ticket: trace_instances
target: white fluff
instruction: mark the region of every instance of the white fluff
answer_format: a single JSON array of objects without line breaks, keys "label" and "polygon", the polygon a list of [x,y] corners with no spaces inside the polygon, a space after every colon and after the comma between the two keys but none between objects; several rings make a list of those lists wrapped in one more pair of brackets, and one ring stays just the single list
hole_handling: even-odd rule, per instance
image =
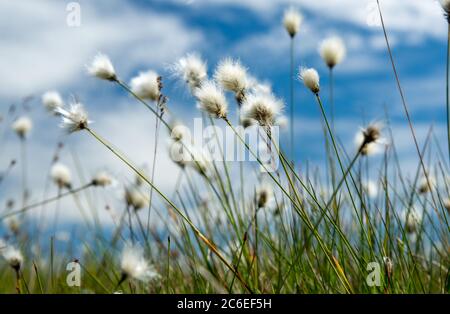
[{"label": "white fluff", "polygon": [[364,128],[360,128],[360,129],[355,136],[354,142],[357,150],[361,150],[361,155],[365,156],[374,155],[381,152],[384,144],[386,144],[386,140],[381,137],[382,123],[373,123],[368,126]]},{"label": "white fluff", "polygon": [[223,89],[234,92],[235,94],[239,94],[244,92],[248,85],[247,76],[247,69],[241,65],[240,60],[234,60],[230,58],[226,58],[220,62],[215,71],[214,76],[215,80],[221,85]]},{"label": "white fluff", "polygon": [[[362,149],[361,154],[364,156],[369,156],[379,154],[382,150],[382,146],[377,143],[370,143],[365,145],[363,151]],[[364,137],[362,133],[358,132],[355,137],[354,143],[355,142],[356,149],[359,149],[364,141]]]},{"label": "white fluff", "polygon": [[92,122],[88,120],[88,115],[84,108],[82,104],[77,102],[70,104],[70,110],[67,110],[61,107],[56,108],[54,112],[62,117],[62,123],[59,125],[70,133],[78,131],[86,128]]},{"label": "white fluff", "polygon": [[3,249],[0,251],[3,257],[10,266],[15,269],[18,270],[20,269],[22,264],[23,264],[23,256],[19,249],[16,248],[12,246],[7,246],[7,247]]},{"label": "white fluff", "polygon": [[3,224],[8,228],[9,228],[12,233],[14,234],[18,234],[20,231],[21,223],[16,216],[8,216],[10,217],[6,217],[3,221]]},{"label": "white fluff", "polygon": [[319,47],[319,52],[322,58],[328,67],[332,68],[338,64],[342,62],[345,57],[346,53],[346,48],[344,43],[342,39],[338,37],[334,36],[323,40]]},{"label": "white fluff", "polygon": [[96,174],[92,180],[93,185],[98,186],[107,186],[112,184],[113,180],[109,174],[103,171],[101,171]]},{"label": "white fluff", "polygon": [[305,86],[311,90],[315,94],[319,93],[320,89],[320,78],[318,73],[315,69],[311,68],[301,68],[300,70],[299,77],[303,82]]},{"label": "white fluff", "polygon": [[444,206],[448,213],[450,214],[450,198],[446,198],[448,199],[445,199],[444,204]]},{"label": "white fluff", "polygon": [[31,130],[33,126],[31,119],[27,117],[20,117],[12,124],[12,128],[14,132],[16,132],[17,135],[22,138],[25,138]]},{"label": "white fluff", "polygon": [[68,167],[60,163],[59,163],[52,165],[51,172],[51,177],[55,184],[60,188],[65,188],[63,187],[70,188],[71,186],[71,177],[72,179],[71,173]]},{"label": "white fluff", "polygon": [[433,176],[429,175],[428,176],[428,180],[426,176],[423,176],[420,180],[418,186],[419,193],[426,194],[424,193],[429,193],[430,191],[436,187],[436,180]]},{"label": "white fluff", "polygon": [[60,95],[57,91],[47,91],[41,96],[42,103],[47,110],[53,112],[56,108],[63,107],[63,101]]},{"label": "white fluff", "polygon": [[171,141],[169,144],[168,148],[169,152],[169,156],[174,163],[175,163],[182,168],[184,168],[191,159],[190,155],[181,141]]},{"label": "white fluff", "polygon": [[272,94],[261,93],[263,94],[253,94],[247,95],[242,107],[242,113],[244,117],[255,120],[262,126],[270,126],[274,125],[276,119],[280,113],[283,106],[283,102],[278,99]]},{"label": "white fluff", "polygon": [[88,71],[89,74],[94,76],[100,79],[109,80],[111,81],[116,80],[116,73],[111,61],[107,55],[100,53],[98,53],[94,58],[91,64],[87,67]]},{"label": "white fluff", "polygon": [[147,199],[141,191],[135,187],[127,187],[125,190],[125,199],[128,205],[132,207],[134,210],[138,210],[144,208],[148,206],[148,201]]},{"label": "white fluff", "polygon": [[137,246],[133,246],[128,243],[124,248],[122,252],[121,259],[121,268],[122,274],[129,278],[137,280],[144,282],[148,282],[159,277],[159,275],[152,265],[148,263],[144,256],[144,252],[142,248]]},{"label": "white fluff", "polygon": [[153,101],[157,101],[160,98],[161,82],[160,76],[155,72],[150,70],[148,71],[139,73],[139,75],[133,78],[130,83],[131,89],[136,95],[143,99],[148,99]]},{"label": "white fluff", "polygon": [[256,199],[258,208],[262,208],[266,207],[272,202],[274,195],[272,186],[266,183],[264,183],[256,189]]},{"label": "white fluff", "polygon": [[293,37],[299,32],[300,28],[303,18],[299,11],[299,10],[294,7],[291,7],[285,11],[283,19],[283,23],[286,30],[291,37]]},{"label": "white fluff", "polygon": [[171,133],[170,135],[171,139],[175,141],[175,142],[188,141],[190,140],[190,132],[188,128],[183,124],[179,121],[176,121],[172,123],[171,128]]},{"label": "white fluff", "polygon": [[194,94],[198,101],[197,107],[200,109],[217,118],[224,118],[227,116],[228,106],[225,96],[222,90],[212,81],[205,81],[201,86],[195,90]]},{"label": "white fluff", "polygon": [[418,227],[423,219],[422,214],[417,211],[417,210],[413,208],[414,209],[403,211],[401,215],[401,219],[405,225],[405,229],[407,233],[412,233],[416,232]]},{"label": "white fluff", "polygon": [[202,60],[200,56],[194,53],[190,53],[178,60],[172,68],[172,70],[175,76],[186,82],[192,91],[196,88],[201,86],[202,82],[207,79],[207,66],[206,61]]},{"label": "white fluff", "polygon": [[366,192],[369,197],[369,198],[373,198],[377,197],[378,193],[378,187],[376,183],[376,182],[369,180],[369,181],[363,184],[363,188],[365,192]]},{"label": "white fluff", "polygon": [[242,115],[241,114],[240,120],[240,124],[244,129],[252,126],[256,124],[257,122],[253,119],[246,117]]}]

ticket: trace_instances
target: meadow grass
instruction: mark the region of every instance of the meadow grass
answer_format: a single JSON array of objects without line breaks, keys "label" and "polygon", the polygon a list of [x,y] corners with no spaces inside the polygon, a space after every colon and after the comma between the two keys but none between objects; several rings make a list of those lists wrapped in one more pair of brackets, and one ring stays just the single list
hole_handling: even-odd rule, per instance
[{"label": "meadow grass", "polygon": [[[424,143],[419,143],[403,92],[380,7],[380,14],[390,60],[417,155],[416,171],[406,175],[401,165],[388,112],[383,123],[373,123],[360,130],[356,149],[348,151],[335,129],[334,87],[330,84],[330,105],[322,101],[319,74],[313,69],[301,69],[299,77],[312,93],[300,102],[294,101],[294,88],[305,88],[294,81],[294,41],[302,19],[294,9],[287,10],[284,24],[290,36],[290,103],[288,108],[291,119],[288,156],[283,145],[274,140],[272,130],[283,104],[261,85],[250,87],[247,70],[237,60],[225,59],[216,70],[213,81],[208,81],[202,60],[192,54],[179,62],[176,71],[192,92],[192,98],[198,102],[204,123],[211,126],[227,126],[233,131],[236,141],[246,153],[255,157],[256,164],[245,168],[242,162],[206,161],[198,156],[198,151],[176,131],[169,100],[162,86],[163,78],[152,72],[142,73],[128,85],[117,73],[106,55],[97,56],[89,70],[91,74],[119,87],[148,109],[148,116],[156,119],[155,140],[150,176],[113,144],[114,140],[92,126],[83,107],[76,102],[71,108],[65,108],[54,98],[56,115],[61,116],[67,130],[89,136],[127,166],[137,182],[123,182],[126,189],[119,215],[112,217],[112,225],[103,225],[96,200],[112,181],[107,174],[86,174],[81,161],[76,162],[76,172],[83,184],[74,187],[70,173],[63,166],[56,167],[63,144],[57,143],[41,200],[34,203],[28,201],[27,166],[27,133],[32,126],[26,124],[14,129],[21,143],[21,157],[5,166],[0,181],[0,190],[17,162],[22,168],[21,205],[8,204],[0,212],[1,231],[0,252],[0,293],[390,293],[448,293],[450,288],[449,231],[450,189],[448,177],[449,165],[445,150],[431,127]],[[293,118],[295,106],[316,102],[322,123],[325,150],[324,167],[295,159],[295,143]],[[166,195],[153,181],[162,174],[158,168],[158,134],[167,130],[173,145],[179,145],[194,161],[177,160],[179,174],[172,193]],[[54,205],[58,213],[61,200],[71,200],[84,219],[64,245],[59,245],[55,232],[59,223],[57,215],[51,228],[42,216],[29,215],[33,211]],[[279,167],[273,172],[245,140],[239,130],[243,123],[241,115],[261,127],[259,131],[273,157],[279,160]],[[346,54],[333,39],[320,48],[332,82],[340,78],[334,74],[334,68]],[[81,286],[70,286],[66,280],[78,266],[81,274]],[[238,114],[235,124],[224,93],[233,94]],[[380,164],[374,166],[371,155],[376,146],[381,152]],[[15,112],[10,110],[0,122],[6,126],[14,120]],[[50,195],[49,184],[57,184],[57,195]],[[4,126],[0,131],[0,138],[10,130]],[[72,158],[77,161],[80,157],[72,150]],[[374,168],[378,177],[372,180]],[[220,142],[216,132],[214,140]]]}]

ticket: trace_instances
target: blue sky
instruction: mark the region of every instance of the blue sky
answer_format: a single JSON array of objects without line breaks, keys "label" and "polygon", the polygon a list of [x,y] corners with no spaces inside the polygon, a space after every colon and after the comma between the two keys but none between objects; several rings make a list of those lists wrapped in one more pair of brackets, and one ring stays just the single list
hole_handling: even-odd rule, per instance
[{"label": "blue sky", "polygon": [[[364,122],[383,119],[385,105],[392,119],[394,135],[405,168],[410,170],[418,164],[386,51],[381,29],[377,24],[375,0],[322,0],[318,1],[252,0],[157,0],[121,1],[117,0],[79,1],[81,9],[81,27],[68,27],[66,23],[68,1],[25,1],[0,1],[0,44],[2,55],[0,62],[0,113],[5,115],[10,104],[17,103],[26,95],[34,95],[30,112],[18,111],[11,119],[24,114],[33,117],[34,126],[29,145],[33,172],[30,179],[36,187],[42,185],[47,169],[38,165],[49,163],[57,139],[61,136],[55,119],[46,115],[38,99],[44,91],[56,89],[67,99],[72,95],[77,95],[86,106],[97,130],[126,152],[139,164],[149,163],[154,139],[152,135],[154,119],[132,99],[110,83],[86,76],[85,66],[99,50],[110,56],[121,78],[127,81],[141,70],[154,69],[163,76],[170,108],[187,122],[199,115],[188,92],[170,77],[167,67],[188,52],[199,52],[208,62],[210,75],[219,60],[225,57],[238,57],[253,75],[272,84],[275,94],[288,102],[289,70],[289,39],[281,23],[284,10],[292,3],[302,11],[304,20],[300,33],[296,38],[296,65],[318,68],[326,104],[328,87],[327,70],[317,52],[318,44],[328,35],[339,35],[344,39],[348,50],[347,59],[336,68],[336,126],[339,137],[347,148],[351,150],[353,135]],[[421,144],[429,127],[433,125],[438,139],[445,150],[445,72],[446,24],[437,0],[381,0],[399,72]],[[299,160],[319,165],[323,154],[320,118],[313,96],[296,81],[296,155]],[[87,172],[106,167],[121,175],[130,173],[104,149],[82,134],[76,134],[67,140],[72,150],[80,156]],[[1,133],[4,138],[0,152],[0,168],[5,168],[11,158],[18,158],[18,141],[11,132]],[[177,171],[161,152],[159,167],[164,174],[155,181],[166,189],[170,189]],[[20,173],[18,167],[5,184],[3,196],[16,191]],[[73,166],[71,155],[66,151],[63,160]]]}]

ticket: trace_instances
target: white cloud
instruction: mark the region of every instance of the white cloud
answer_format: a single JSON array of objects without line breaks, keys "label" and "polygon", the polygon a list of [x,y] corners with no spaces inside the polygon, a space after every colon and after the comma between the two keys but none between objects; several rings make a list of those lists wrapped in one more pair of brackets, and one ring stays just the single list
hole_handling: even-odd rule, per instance
[{"label": "white cloud", "polygon": [[3,56],[8,56],[0,59],[0,80],[5,83],[0,85],[0,97],[12,99],[47,88],[59,88],[76,83],[85,78],[85,66],[98,50],[110,54],[121,76],[129,75],[131,70],[137,66],[156,66],[173,59],[201,42],[202,36],[200,32],[190,29],[175,16],[163,13],[158,13],[149,8],[136,8],[123,1],[81,1],[81,27],[69,27],[66,23],[66,3],[53,1],[4,1],[0,2],[0,27],[3,31],[0,40]]},{"label": "white cloud", "polygon": [[[322,20],[331,19],[370,29],[378,22],[379,17],[375,0],[322,0],[318,1],[304,0],[275,0],[271,1],[249,0],[245,1],[237,0],[215,0],[213,1],[198,1],[196,8],[200,9],[218,5],[243,7],[249,9],[262,16],[272,18],[278,15],[287,7],[291,5],[297,6],[301,10],[312,13]],[[381,3],[385,21],[391,31],[406,33],[413,33],[436,38],[444,38],[446,33],[446,24],[444,20],[442,10],[437,0],[382,0]],[[179,0],[172,0],[179,3]],[[306,19],[305,23],[309,23]]]}]

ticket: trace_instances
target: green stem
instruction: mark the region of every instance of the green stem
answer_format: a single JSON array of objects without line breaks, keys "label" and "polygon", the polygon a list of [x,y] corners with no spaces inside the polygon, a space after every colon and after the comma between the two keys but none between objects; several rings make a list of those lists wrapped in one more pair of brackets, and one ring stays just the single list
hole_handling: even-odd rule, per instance
[{"label": "green stem", "polygon": [[[422,154],[421,154],[417,138],[415,132],[406,101],[397,70],[394,60],[390,44],[388,38],[380,5],[379,0],[377,0],[377,4],[381,23],[386,44],[388,53],[393,71],[399,93],[401,97],[403,107],[408,123],[414,142],[417,153],[419,157],[421,166],[429,189],[433,190],[425,165]],[[431,193],[431,196],[436,214],[438,215],[438,218],[441,222],[441,215],[438,210],[438,206],[433,193]],[[445,218],[445,212],[444,215]]]},{"label": "green stem", "polygon": [[329,75],[330,81],[329,85],[330,93],[330,103],[331,121],[331,125],[334,133],[334,116],[335,112],[334,107],[334,85],[333,87],[334,82],[333,69],[331,66],[329,69]]},{"label": "green stem", "polygon": [[448,144],[449,160],[450,158],[450,81],[449,77],[450,73],[450,23],[448,23],[448,28],[447,49],[447,54],[446,58],[447,62],[446,71],[446,100],[447,120],[447,128]]},{"label": "green stem", "polygon": [[[155,170],[156,166],[157,154],[159,138],[159,129],[160,115],[158,115],[157,114],[155,124],[156,122],[155,129],[155,145],[153,155],[152,169],[151,176],[151,181],[154,182]],[[147,226],[146,239],[148,236],[149,230],[151,217],[151,213],[153,197],[153,188],[151,188],[150,191],[149,199],[149,203],[147,219]],[[159,106],[158,105],[158,110],[160,110]],[[161,114],[162,116],[162,111]]]},{"label": "green stem", "polygon": [[253,292],[249,285],[245,281],[240,273],[231,265],[217,248],[193,223],[177,206],[148,179],[145,175],[132,164],[120,153],[110,144],[91,129],[87,127],[84,129],[89,133],[122,161],[130,168],[140,177],[155,190],[156,193],[160,195],[163,199],[165,201],[170,205],[172,209],[176,211],[187,224],[191,227],[194,232],[209,248],[232,272],[236,274],[236,276],[244,287],[246,289],[251,293]]},{"label": "green stem", "polygon": [[25,137],[21,137],[21,152],[22,172],[22,206],[24,207],[26,206],[27,198],[27,162],[26,145],[26,141]]},{"label": "green stem", "polygon": [[290,145],[291,161],[294,161],[295,156],[294,149],[294,133],[295,129],[294,124],[294,37],[291,37],[290,48]]},{"label": "green stem", "polygon": [[0,217],[0,221],[1,221],[8,217],[18,214],[23,213],[29,210],[58,200],[66,196],[71,195],[75,193],[77,193],[87,188],[92,186],[92,182],[82,186],[76,189],[69,190],[69,191],[65,193],[61,193],[56,196],[37,203],[30,205],[24,207],[18,210],[9,212]]}]

